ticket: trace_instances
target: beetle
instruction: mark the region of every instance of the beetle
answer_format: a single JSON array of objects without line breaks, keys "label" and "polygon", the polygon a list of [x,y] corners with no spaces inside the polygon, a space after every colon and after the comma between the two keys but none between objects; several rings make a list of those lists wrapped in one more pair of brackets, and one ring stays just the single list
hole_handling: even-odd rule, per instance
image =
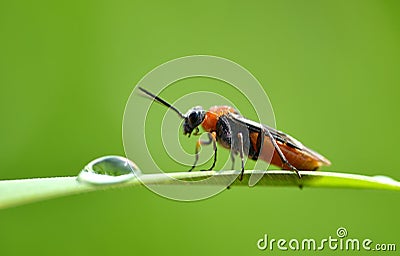
[{"label": "beetle", "polygon": [[328,166],[331,164],[329,160],[320,154],[305,146],[300,142],[289,135],[266,125],[258,123],[241,116],[237,110],[229,106],[214,106],[206,111],[200,105],[189,109],[185,115],[176,108],[164,100],[143,88],[139,86],[139,90],[157,102],[171,109],[175,112],[184,120],[183,125],[183,133],[189,137],[192,135],[199,135],[199,125],[208,133],[208,140],[204,141],[199,139],[196,144],[195,151],[195,160],[190,172],[196,167],[199,157],[199,150],[202,145],[206,145],[213,144],[214,152],[214,156],[213,165],[207,170],[212,170],[215,166],[217,159],[217,143],[223,147],[231,150],[232,168],[233,169],[236,155],[240,155],[241,163],[241,172],[239,180],[243,180],[244,166],[244,157],[246,156],[253,160],[262,160],[284,169],[294,171],[300,179],[302,177],[298,170],[304,170],[313,171],[322,166]]}]

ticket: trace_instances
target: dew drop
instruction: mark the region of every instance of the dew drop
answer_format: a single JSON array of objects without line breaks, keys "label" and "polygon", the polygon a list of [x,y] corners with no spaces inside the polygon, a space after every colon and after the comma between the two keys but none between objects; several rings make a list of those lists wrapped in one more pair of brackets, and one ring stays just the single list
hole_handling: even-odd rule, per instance
[{"label": "dew drop", "polygon": [[77,178],[78,181],[88,183],[105,185],[125,182],[129,180],[134,179],[139,175],[141,175],[141,172],[137,165],[128,159],[120,156],[105,156],[96,159],[87,164],[84,168],[79,174]]}]

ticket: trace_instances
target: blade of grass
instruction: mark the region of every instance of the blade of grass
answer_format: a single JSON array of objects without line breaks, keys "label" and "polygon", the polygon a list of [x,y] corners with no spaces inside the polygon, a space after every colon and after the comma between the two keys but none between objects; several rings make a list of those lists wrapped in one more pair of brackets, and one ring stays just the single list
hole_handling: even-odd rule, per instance
[{"label": "blade of grass", "polygon": [[[123,183],[108,185],[96,185],[78,182],[75,177],[52,177],[50,178],[42,178],[0,181],[0,209],[21,205],[47,199],[99,190],[136,186],[143,184],[139,180],[133,179]],[[354,174],[339,173],[333,172],[301,171],[303,187],[347,188],[362,189],[400,190],[400,182],[394,180],[388,177],[378,176],[373,177]],[[231,185],[236,186],[236,185],[247,186],[250,175],[254,172],[263,176],[256,186],[299,186],[299,181],[296,175],[290,172],[280,170],[278,171],[245,171],[244,177],[242,181],[237,180]],[[226,180],[238,175],[238,171],[223,171],[219,172],[209,171],[204,172],[186,172],[168,173],[169,176],[179,180],[193,181],[207,178],[214,175],[217,177],[211,185],[222,184],[226,184]],[[176,181],[167,178],[164,174],[145,174],[141,176],[142,181],[147,184],[154,184],[173,185]],[[192,184],[196,187],[196,182]]]}]

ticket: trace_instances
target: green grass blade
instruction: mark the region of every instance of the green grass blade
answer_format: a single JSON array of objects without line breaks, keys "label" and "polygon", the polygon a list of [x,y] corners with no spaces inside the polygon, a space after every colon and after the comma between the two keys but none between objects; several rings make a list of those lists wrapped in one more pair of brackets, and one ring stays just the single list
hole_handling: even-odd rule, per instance
[{"label": "green grass blade", "polygon": [[[42,200],[93,191],[141,185],[140,181],[136,179],[130,180],[126,182],[110,185],[95,185],[86,183],[78,182],[75,177],[53,177],[51,178],[44,178],[13,180],[6,180],[0,181],[0,209],[21,205]],[[303,187],[347,188],[362,189],[400,190],[400,182],[384,176],[375,176],[375,177],[352,174],[329,172],[321,172],[301,171],[302,178],[300,181],[297,176],[291,172],[279,170],[280,171],[246,171],[242,181],[236,180],[232,185],[248,186],[248,181],[251,174],[255,173],[263,176],[256,186],[299,186],[301,181]],[[205,172],[188,172],[168,173],[168,175],[178,180],[194,181],[204,179],[213,176],[217,176],[213,183],[206,185],[221,184],[226,184],[226,180],[238,175],[238,171],[222,171],[220,172],[209,171]],[[147,184],[174,184],[175,180],[167,179],[166,175],[160,174],[146,174],[141,176],[142,181]],[[193,183],[194,187],[197,184]]]}]

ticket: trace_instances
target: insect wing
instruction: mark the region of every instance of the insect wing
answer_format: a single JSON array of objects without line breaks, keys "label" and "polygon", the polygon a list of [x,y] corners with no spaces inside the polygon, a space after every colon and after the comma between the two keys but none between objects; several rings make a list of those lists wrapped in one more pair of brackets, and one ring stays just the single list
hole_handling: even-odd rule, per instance
[{"label": "insect wing", "polygon": [[318,153],[310,149],[305,146],[300,142],[291,136],[285,133],[273,128],[266,125],[255,122],[237,114],[231,113],[228,115],[235,121],[247,126],[250,132],[255,132],[260,133],[264,129],[268,130],[276,141],[301,151],[311,156],[317,160],[325,165],[331,165],[330,161]]}]

